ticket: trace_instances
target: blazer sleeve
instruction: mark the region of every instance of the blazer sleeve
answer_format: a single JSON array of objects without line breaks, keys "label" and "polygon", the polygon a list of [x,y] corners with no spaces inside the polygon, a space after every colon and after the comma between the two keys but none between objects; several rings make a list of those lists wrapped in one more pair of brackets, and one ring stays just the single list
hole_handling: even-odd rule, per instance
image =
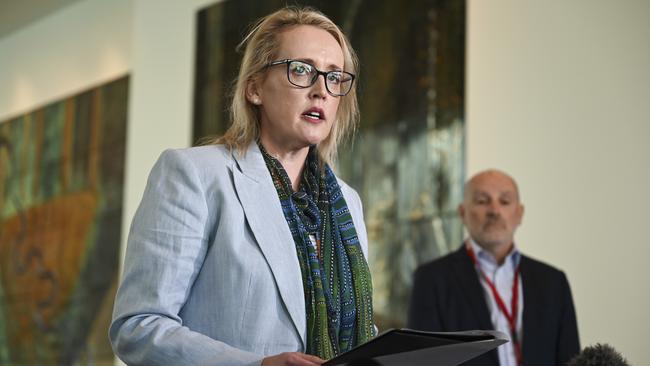
[{"label": "blazer sleeve", "polygon": [[209,228],[206,195],[199,171],[191,160],[179,150],[168,150],[162,154],[150,174],[143,198],[133,220],[129,235],[124,266],[123,279],[116,296],[112,323],[109,330],[109,336],[113,349],[120,359],[130,365],[237,365],[260,364],[262,357],[233,347],[183,326],[179,313],[187,299],[207,252]]},{"label": "blazer sleeve", "polygon": [[560,326],[558,338],[557,351],[558,349],[556,364],[559,365],[564,365],[577,354],[579,353],[580,349],[579,336],[577,326],[577,322],[572,295],[568,281],[563,272],[562,274],[562,290],[562,300],[563,298]]}]

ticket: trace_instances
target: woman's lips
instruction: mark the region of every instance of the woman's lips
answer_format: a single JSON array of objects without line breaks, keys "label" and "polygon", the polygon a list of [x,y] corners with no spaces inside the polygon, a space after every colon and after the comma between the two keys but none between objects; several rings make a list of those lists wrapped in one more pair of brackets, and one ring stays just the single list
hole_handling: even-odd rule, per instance
[{"label": "woman's lips", "polygon": [[304,119],[311,122],[319,122],[325,120],[325,115],[323,110],[319,108],[310,108],[302,114],[303,119]]}]

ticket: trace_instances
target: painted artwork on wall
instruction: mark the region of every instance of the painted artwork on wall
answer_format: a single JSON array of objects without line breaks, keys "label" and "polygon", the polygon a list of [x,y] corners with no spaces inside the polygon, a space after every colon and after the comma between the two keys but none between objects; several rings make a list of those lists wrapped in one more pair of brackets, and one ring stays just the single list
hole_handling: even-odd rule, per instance
[{"label": "painted artwork on wall", "polygon": [[[459,246],[462,240],[462,226],[455,209],[462,199],[462,188],[464,177],[464,128],[465,2],[461,0],[416,0],[407,2],[355,0],[349,1],[331,0],[327,1],[298,1],[299,4],[313,6],[322,11],[342,27],[357,52],[361,67],[358,80],[361,120],[355,139],[341,149],[336,169],[341,177],[360,193],[364,206],[364,214],[369,236],[370,255],[369,260],[373,277],[375,314],[380,329],[403,326],[405,322],[413,271],[421,263],[443,255]],[[286,1],[237,1],[227,0],[202,10],[198,15],[194,124],[195,142],[203,137],[223,133],[228,127],[227,105],[230,88],[238,70],[241,53],[235,52],[236,47],[256,19],[283,6]]]},{"label": "painted artwork on wall", "polygon": [[121,229],[126,137],[128,77],[124,77],[23,115],[0,123],[0,365],[113,365],[114,359],[107,336],[118,275]]}]

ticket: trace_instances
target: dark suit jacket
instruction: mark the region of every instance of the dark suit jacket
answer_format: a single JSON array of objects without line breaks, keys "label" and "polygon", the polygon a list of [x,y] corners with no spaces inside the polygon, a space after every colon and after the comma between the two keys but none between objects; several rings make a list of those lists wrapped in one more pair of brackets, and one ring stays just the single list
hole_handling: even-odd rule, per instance
[{"label": "dark suit jacket", "polygon": [[[414,282],[408,319],[408,328],[431,331],[454,331],[480,329],[493,329],[484,293],[474,266],[463,245],[459,250],[419,267],[414,274]],[[550,266],[522,255],[520,263],[520,272],[522,280],[524,304],[522,320],[523,332],[523,342],[522,349],[524,366],[541,366],[564,365],[580,350],[576,318],[571,292],[567,279],[563,272]],[[462,365],[483,366],[499,366],[496,350]]]}]

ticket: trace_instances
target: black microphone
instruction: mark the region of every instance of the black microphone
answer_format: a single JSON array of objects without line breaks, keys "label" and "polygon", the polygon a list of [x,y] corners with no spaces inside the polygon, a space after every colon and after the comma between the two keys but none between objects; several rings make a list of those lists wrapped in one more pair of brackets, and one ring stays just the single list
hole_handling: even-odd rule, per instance
[{"label": "black microphone", "polygon": [[627,360],[611,346],[607,344],[595,344],[595,345],[584,348],[580,353],[570,360],[567,366],[630,366]]}]

